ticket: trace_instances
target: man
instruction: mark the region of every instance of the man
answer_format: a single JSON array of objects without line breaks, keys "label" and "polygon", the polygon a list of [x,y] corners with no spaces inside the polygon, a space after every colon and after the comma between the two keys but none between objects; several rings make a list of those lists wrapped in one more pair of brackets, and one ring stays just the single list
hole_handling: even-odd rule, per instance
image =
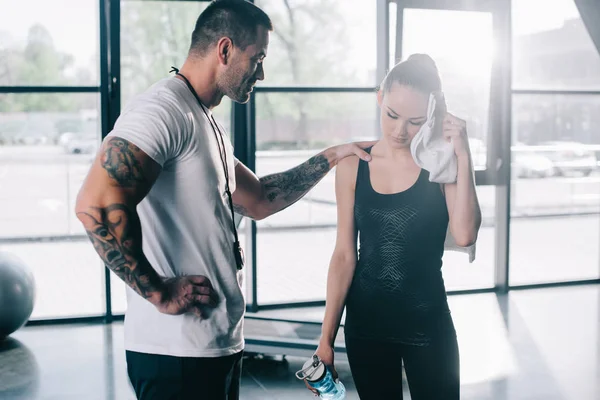
[{"label": "man", "polygon": [[269,17],[252,3],[239,0],[217,0],[209,5],[197,20],[187,59],[176,76],[163,79],[128,104],[103,144],[84,182],[77,199],[76,212],[104,263],[127,284],[128,307],[125,320],[125,340],[129,376],[138,399],[238,399],[243,341],[242,327],[245,305],[241,285],[243,262],[233,222],[233,210],[254,219],[262,219],[289,206],[301,198],[344,157],[355,155],[370,159],[357,143],[331,147],[291,170],[258,179],[246,166],[234,159],[231,143],[224,136],[224,129],[215,122],[211,111],[225,95],[237,102],[247,102],[255,82],[264,79],[263,64],[272,27]]}]

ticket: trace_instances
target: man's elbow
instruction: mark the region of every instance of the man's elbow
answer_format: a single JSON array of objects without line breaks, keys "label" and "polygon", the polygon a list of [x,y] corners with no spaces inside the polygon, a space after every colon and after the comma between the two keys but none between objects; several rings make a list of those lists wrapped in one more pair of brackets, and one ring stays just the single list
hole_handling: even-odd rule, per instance
[{"label": "man's elbow", "polygon": [[87,216],[95,211],[92,211],[101,207],[102,200],[100,196],[89,192],[82,188],[78,194],[75,202],[75,206],[74,211],[77,218],[84,224],[87,220]]},{"label": "man's elbow", "polygon": [[272,206],[272,202],[268,199],[264,191],[259,198],[249,204],[246,205],[246,208],[242,207],[242,214],[252,219],[257,221],[262,220],[272,215],[277,212]]},{"label": "man's elbow", "polygon": [[267,207],[262,206],[258,203],[257,205],[253,207],[247,212],[247,216],[256,221],[262,220],[266,218],[271,215],[271,214],[267,208]]},{"label": "man's elbow", "polygon": [[89,198],[81,191],[80,191],[77,196],[76,198],[74,211],[77,216],[89,208],[90,204]]},{"label": "man's elbow", "polygon": [[90,199],[83,197],[79,195],[76,201],[74,211],[77,218],[82,222],[84,222],[85,215],[89,213],[89,211],[92,206],[92,201],[90,201]]}]

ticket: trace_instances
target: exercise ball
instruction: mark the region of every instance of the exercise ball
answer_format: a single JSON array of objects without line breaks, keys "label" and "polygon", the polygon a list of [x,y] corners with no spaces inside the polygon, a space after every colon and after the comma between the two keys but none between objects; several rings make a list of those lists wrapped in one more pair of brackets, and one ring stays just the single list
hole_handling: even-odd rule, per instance
[{"label": "exercise ball", "polygon": [[5,252],[0,252],[0,341],[24,325],[28,320],[32,313],[35,299],[35,284],[33,275],[29,269],[20,259],[13,255]]}]

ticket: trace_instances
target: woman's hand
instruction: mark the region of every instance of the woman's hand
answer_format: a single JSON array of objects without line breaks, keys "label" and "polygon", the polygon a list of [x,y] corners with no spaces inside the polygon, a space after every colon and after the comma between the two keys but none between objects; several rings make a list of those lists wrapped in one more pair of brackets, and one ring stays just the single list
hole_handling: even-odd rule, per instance
[{"label": "woman's hand", "polygon": [[[331,371],[334,381],[338,381],[338,375],[336,370],[334,366],[334,351],[332,346],[326,344],[320,343],[315,353],[319,358],[328,368]],[[305,379],[305,384],[309,390],[315,394],[315,396],[319,396],[319,392],[308,384],[308,383]]]},{"label": "woman's hand", "polygon": [[447,113],[443,121],[443,134],[445,138],[453,143],[455,153],[458,158],[468,158],[470,155],[470,151],[467,133],[466,121],[456,117],[450,113]]}]

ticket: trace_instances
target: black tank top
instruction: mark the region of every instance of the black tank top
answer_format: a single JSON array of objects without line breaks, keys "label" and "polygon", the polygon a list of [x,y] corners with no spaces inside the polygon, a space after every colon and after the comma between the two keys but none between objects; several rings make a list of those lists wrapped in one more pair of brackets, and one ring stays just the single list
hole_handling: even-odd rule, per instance
[{"label": "black tank top", "polygon": [[439,184],[430,182],[428,172],[422,169],[416,182],[407,190],[393,194],[380,194],[373,189],[370,177],[369,162],[359,161],[355,194],[354,218],[359,240],[358,261],[346,304],[345,335],[416,344],[427,343],[434,335],[452,327],[441,269],[445,238],[449,220],[445,199]]}]

